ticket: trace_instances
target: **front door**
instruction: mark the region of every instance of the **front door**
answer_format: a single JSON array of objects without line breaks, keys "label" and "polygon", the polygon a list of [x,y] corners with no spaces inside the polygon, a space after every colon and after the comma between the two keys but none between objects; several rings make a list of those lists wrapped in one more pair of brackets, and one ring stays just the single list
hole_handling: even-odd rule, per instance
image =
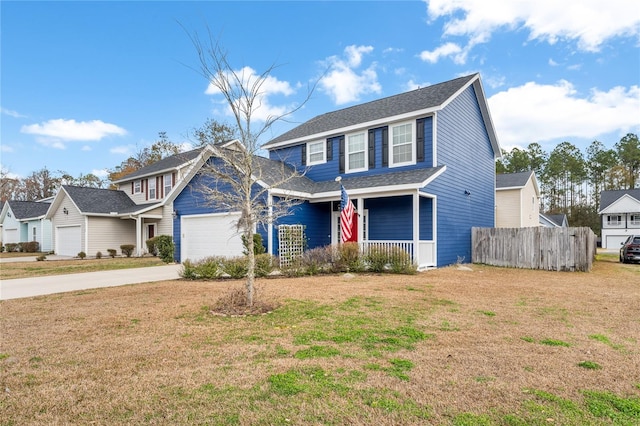
[{"label": "front door", "polygon": [[155,237],[155,229],[156,225],[154,224],[148,224],[147,233],[147,239],[150,239]]},{"label": "front door", "polygon": [[[331,244],[333,245],[337,244],[341,242],[340,212],[335,210],[332,214],[331,229],[332,229],[331,236]],[[365,209],[363,214],[359,215],[357,212],[354,216],[355,227],[357,230],[359,226],[362,226],[363,241],[367,241],[368,237],[368,210]]]}]

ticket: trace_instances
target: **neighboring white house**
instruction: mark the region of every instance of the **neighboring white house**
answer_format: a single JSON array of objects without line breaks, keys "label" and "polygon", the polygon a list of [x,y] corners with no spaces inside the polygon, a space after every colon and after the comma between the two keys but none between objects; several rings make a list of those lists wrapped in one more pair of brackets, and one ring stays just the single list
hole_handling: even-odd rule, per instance
[{"label": "neighboring white house", "polygon": [[600,198],[601,231],[602,243],[602,248],[613,249],[619,249],[622,243],[627,239],[629,235],[640,235],[640,189],[632,189],[628,190],[620,190],[602,191]]},{"label": "neighboring white house", "polygon": [[46,252],[52,250],[52,230],[51,221],[44,217],[50,205],[50,199],[38,201],[21,201],[9,200],[5,202],[0,213],[0,222],[2,230],[1,240],[2,244],[35,241],[39,242],[39,251]]},{"label": "neighboring white house", "polygon": [[540,226],[539,211],[539,204],[540,194],[537,180],[533,171],[516,173],[502,174],[496,175],[496,216],[496,221],[495,226],[498,228],[510,228],[533,227]]}]

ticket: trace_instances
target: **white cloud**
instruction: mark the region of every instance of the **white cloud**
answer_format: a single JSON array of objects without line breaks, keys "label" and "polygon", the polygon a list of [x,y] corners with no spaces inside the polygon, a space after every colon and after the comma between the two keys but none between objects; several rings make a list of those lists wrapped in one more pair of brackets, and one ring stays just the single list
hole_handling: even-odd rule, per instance
[{"label": "white cloud", "polygon": [[90,151],[93,149],[90,146],[86,145],[85,145],[80,149],[83,151]]},{"label": "white cloud", "polygon": [[615,37],[631,37],[637,39],[640,35],[640,16],[630,0],[610,0],[604,4],[599,0],[559,1],[555,0],[524,0],[501,2],[491,7],[486,0],[425,0],[429,17],[431,21],[441,18],[445,19],[444,36],[460,36],[469,38],[469,44],[464,51],[476,44],[487,42],[490,38],[492,33],[500,29],[517,30],[526,29],[530,40],[536,40],[554,44],[560,41],[576,41],[578,49],[593,52],[599,51],[602,44]]},{"label": "white cloud", "polygon": [[524,146],[531,142],[539,142],[572,137],[591,139],[609,133],[619,133],[638,132],[640,128],[638,117],[640,117],[640,89],[637,85],[626,88],[617,86],[606,92],[593,88],[587,97],[581,97],[570,82],[562,80],[554,85],[543,85],[532,82],[500,92],[488,99],[492,116],[501,145],[506,146],[518,145]]},{"label": "white cloud", "polygon": [[74,120],[54,119],[39,124],[23,125],[20,132],[40,136],[39,142],[51,146],[60,145],[62,141],[97,141],[111,135],[121,136],[127,134],[126,130],[118,126],[98,120],[86,121],[78,122]]},{"label": "white cloud", "polygon": [[329,71],[319,82],[319,87],[333,98],[334,102],[338,105],[359,100],[361,95],[369,93],[381,93],[381,86],[378,81],[375,61],[369,67],[359,72],[355,70],[362,65],[363,55],[373,52],[373,46],[358,46],[352,45],[345,48],[345,58],[340,58],[336,56],[329,57],[325,61]]},{"label": "white cloud", "polygon": [[129,145],[123,145],[125,146],[120,146],[112,147],[109,151],[110,153],[115,154],[129,155],[134,152],[135,148],[135,146]]},{"label": "white cloud", "polygon": [[5,144],[0,144],[0,152],[3,152],[10,153],[14,152],[14,149],[12,147]]},{"label": "white cloud", "polygon": [[102,179],[104,179],[108,177],[109,173],[106,169],[93,169],[90,173]]},{"label": "white cloud", "polygon": [[[270,103],[270,97],[278,95],[289,96],[296,92],[289,82],[279,80],[275,77],[271,75],[264,77],[257,74],[255,70],[250,67],[245,67],[228,73],[223,78],[225,83],[229,83],[233,86],[231,90],[238,89],[240,86],[246,88],[251,88],[262,79],[257,99],[252,108],[251,120],[265,121],[270,118],[279,116],[284,114],[293,108],[288,105],[275,106]],[[214,83],[210,83],[205,91],[205,94],[216,96],[221,94],[220,90]],[[226,115],[233,116],[232,111],[225,99],[219,102],[223,107],[223,111]],[[245,104],[237,106],[242,109],[246,108]]]},{"label": "white cloud", "polygon": [[431,51],[426,51],[421,52],[419,56],[423,61],[431,63],[437,63],[441,58],[446,57],[453,57],[453,61],[457,64],[465,64],[467,55],[467,50],[463,50],[460,46],[454,43],[449,42],[442,45],[435,49]]},{"label": "white cloud", "polygon": [[4,108],[0,108],[0,112],[5,115],[7,115],[16,118],[26,118],[26,116],[19,113],[13,110],[11,110]]}]

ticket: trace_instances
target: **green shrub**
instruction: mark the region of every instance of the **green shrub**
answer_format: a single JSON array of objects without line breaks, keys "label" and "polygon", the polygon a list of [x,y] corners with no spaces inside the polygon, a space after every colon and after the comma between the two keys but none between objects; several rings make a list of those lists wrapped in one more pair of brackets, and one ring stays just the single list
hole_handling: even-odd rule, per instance
[{"label": "green shrub", "polygon": [[[260,255],[266,253],[266,249],[263,244],[262,236],[258,233],[254,233],[253,238],[254,247],[253,249],[255,256]],[[247,257],[249,253],[248,250],[248,242],[246,237],[244,234],[241,236],[243,247],[244,247],[243,254]]]},{"label": "green shrub", "polygon": [[273,271],[274,259],[270,254],[264,253],[255,256],[255,277],[265,277],[269,275]]},{"label": "green shrub", "polygon": [[148,253],[154,256],[157,256],[158,254],[157,241],[157,237],[153,237],[153,238],[148,239],[144,242],[146,243]]},{"label": "green shrub", "polygon": [[228,274],[231,278],[238,279],[245,277],[247,273],[248,267],[248,258],[245,256],[237,256],[239,257],[226,258],[222,260],[221,265],[222,272]]},{"label": "green shrub", "polygon": [[155,243],[155,247],[160,258],[164,263],[170,263],[174,261],[174,257],[175,245],[171,236],[167,235],[161,235],[154,237]]},{"label": "green shrub", "polygon": [[27,242],[22,242],[18,243],[19,249],[20,252],[33,253],[35,253],[39,251],[39,243],[36,241],[31,241]]},{"label": "green shrub", "polygon": [[390,267],[392,272],[398,274],[412,274],[417,271],[417,267],[413,262],[410,254],[404,250],[399,247],[391,247],[389,254],[389,261]]},{"label": "green shrub", "polygon": [[186,260],[182,263],[183,267],[182,271],[180,272],[180,276],[186,279],[196,280],[197,279],[214,279],[219,278],[220,272],[221,258],[217,257],[208,257],[197,262],[193,262]]},{"label": "green shrub", "polygon": [[385,272],[387,266],[390,262],[388,251],[385,247],[377,245],[369,247],[368,253],[366,254],[365,259],[368,265],[369,270],[376,273]]},{"label": "green shrub", "polygon": [[301,266],[304,270],[304,273],[308,275],[315,275],[332,271],[332,264],[334,256],[334,250],[332,246],[325,246],[323,247],[318,247],[304,252],[301,261]]},{"label": "green shrub", "polygon": [[364,263],[361,254],[359,244],[356,242],[349,242],[347,243],[339,244],[338,246],[336,259],[334,261],[334,270],[337,272],[359,272],[364,270]]},{"label": "green shrub", "polygon": [[86,253],[82,251],[78,253],[77,256],[78,257],[82,260],[85,258],[86,258]]},{"label": "green shrub", "polygon": [[131,244],[124,244],[120,246],[121,251],[122,249],[122,254],[126,256],[127,257],[131,257],[132,254],[135,247],[135,245]]},{"label": "green shrub", "polygon": [[111,258],[115,258],[115,257],[117,253],[116,249],[107,249],[107,251],[109,255]]},{"label": "green shrub", "polygon": [[0,242],[0,253],[3,252],[4,252],[4,244],[3,246],[2,242]]},{"label": "green shrub", "polygon": [[97,260],[98,259],[101,259],[102,257],[102,252],[100,251],[98,251],[95,256]]},{"label": "green shrub", "polygon": [[17,252],[19,247],[17,243],[6,243],[5,246],[6,251],[9,252]]}]

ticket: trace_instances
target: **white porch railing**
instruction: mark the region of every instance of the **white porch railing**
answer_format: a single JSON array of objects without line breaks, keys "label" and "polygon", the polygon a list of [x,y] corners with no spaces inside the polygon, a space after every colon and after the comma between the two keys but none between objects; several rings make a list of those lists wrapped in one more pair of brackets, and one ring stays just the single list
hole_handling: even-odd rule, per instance
[{"label": "white porch railing", "polygon": [[395,250],[400,249],[408,253],[419,268],[434,267],[436,266],[435,257],[435,243],[432,241],[419,241],[417,257],[413,241],[399,240],[367,240],[360,243],[361,252],[365,255],[373,248],[384,251],[390,254]]}]

